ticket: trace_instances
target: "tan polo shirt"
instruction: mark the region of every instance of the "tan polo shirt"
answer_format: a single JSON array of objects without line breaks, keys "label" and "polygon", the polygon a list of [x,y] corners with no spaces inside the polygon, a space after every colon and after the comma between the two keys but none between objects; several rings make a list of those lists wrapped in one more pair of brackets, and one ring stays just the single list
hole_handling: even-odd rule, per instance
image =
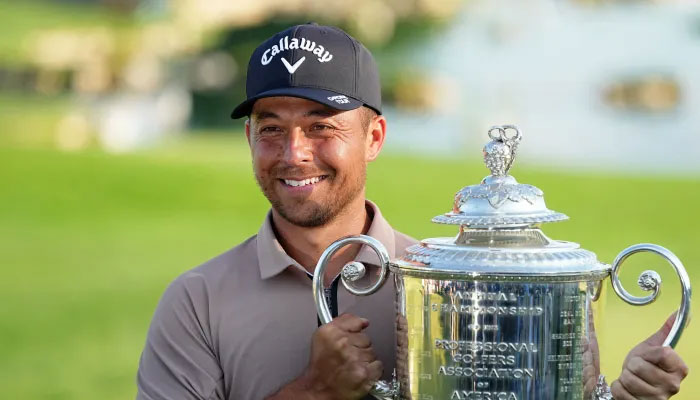
[{"label": "tan polo shirt", "polygon": [[[179,277],[167,288],[154,314],[139,365],[137,399],[215,399],[258,400],[275,393],[278,389],[302,374],[308,363],[311,338],[318,325],[310,279],[303,267],[286,254],[274,234],[269,213],[257,234],[230,250]],[[371,325],[366,329],[378,357],[385,366],[385,378],[389,378],[394,366],[394,286],[391,278],[377,293],[366,297],[355,297],[340,284],[337,292],[339,313],[350,313],[368,318]],[[374,214],[368,234],[384,244],[392,258],[403,254],[405,248],[416,242],[412,239],[392,229],[375,205],[367,201]],[[377,264],[376,254],[369,248],[363,246],[356,259],[369,264]],[[377,269],[369,267],[369,271],[377,273]]]}]

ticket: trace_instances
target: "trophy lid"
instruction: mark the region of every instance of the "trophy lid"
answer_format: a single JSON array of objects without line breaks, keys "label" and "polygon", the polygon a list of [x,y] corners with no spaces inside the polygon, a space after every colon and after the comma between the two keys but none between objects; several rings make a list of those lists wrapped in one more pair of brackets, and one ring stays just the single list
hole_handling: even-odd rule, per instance
[{"label": "trophy lid", "polygon": [[538,227],[540,223],[561,221],[568,219],[566,215],[550,210],[546,207],[542,191],[534,186],[519,183],[508,173],[513,163],[518,145],[522,138],[521,132],[513,125],[493,126],[488,133],[491,140],[483,149],[485,163],[492,173],[479,184],[465,187],[456,194],[452,211],[433,218],[433,222],[460,226],[458,236],[450,238],[429,238],[409,247],[404,255],[395,264],[394,272],[437,278],[479,277],[479,279],[517,279],[556,280],[585,279],[603,276],[609,272],[609,266],[598,261],[594,253],[581,248],[577,243],[550,239]]},{"label": "trophy lid", "polygon": [[515,178],[508,174],[515,158],[517,148],[523,136],[518,128],[512,125],[493,126],[488,132],[491,141],[483,148],[484,160],[491,173],[479,184],[465,187],[456,193],[452,211],[435,217],[431,220],[437,223],[458,225],[475,229],[513,228],[531,226],[547,222],[555,222],[569,219],[566,215],[547,209],[542,190],[532,185],[518,183]]}]

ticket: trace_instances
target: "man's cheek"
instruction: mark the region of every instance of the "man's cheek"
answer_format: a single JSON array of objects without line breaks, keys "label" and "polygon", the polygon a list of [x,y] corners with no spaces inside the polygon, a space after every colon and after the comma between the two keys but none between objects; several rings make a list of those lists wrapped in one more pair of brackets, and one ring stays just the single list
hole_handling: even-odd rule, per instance
[{"label": "man's cheek", "polygon": [[260,141],[256,143],[253,149],[253,156],[259,159],[268,161],[278,159],[283,155],[283,147],[279,141],[273,140],[267,140],[263,141]]},{"label": "man's cheek", "polygon": [[276,158],[273,153],[268,150],[264,149],[257,149],[253,154],[253,166],[257,173],[258,172],[268,174],[271,170],[275,163]]}]

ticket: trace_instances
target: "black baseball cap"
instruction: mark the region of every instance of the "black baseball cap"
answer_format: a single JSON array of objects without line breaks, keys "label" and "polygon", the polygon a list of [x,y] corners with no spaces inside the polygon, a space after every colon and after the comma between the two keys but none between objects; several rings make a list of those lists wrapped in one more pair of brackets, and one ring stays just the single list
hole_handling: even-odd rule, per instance
[{"label": "black baseball cap", "polygon": [[269,38],[254,51],[249,61],[246,83],[247,99],[233,110],[231,117],[235,119],[250,115],[253,106],[256,100],[267,97],[280,96],[298,97],[314,101],[339,110],[352,110],[364,105],[381,114],[381,90],[379,76],[376,64],[370,52],[358,41],[339,28],[311,23],[291,27]]}]

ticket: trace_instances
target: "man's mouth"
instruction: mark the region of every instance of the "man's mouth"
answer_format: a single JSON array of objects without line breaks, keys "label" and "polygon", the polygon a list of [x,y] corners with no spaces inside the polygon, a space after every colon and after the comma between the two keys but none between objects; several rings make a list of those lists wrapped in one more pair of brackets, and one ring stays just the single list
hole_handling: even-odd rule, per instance
[{"label": "man's mouth", "polygon": [[301,187],[315,184],[327,178],[327,175],[323,175],[321,176],[313,177],[300,180],[290,179],[280,179],[285,185],[293,187]]}]

